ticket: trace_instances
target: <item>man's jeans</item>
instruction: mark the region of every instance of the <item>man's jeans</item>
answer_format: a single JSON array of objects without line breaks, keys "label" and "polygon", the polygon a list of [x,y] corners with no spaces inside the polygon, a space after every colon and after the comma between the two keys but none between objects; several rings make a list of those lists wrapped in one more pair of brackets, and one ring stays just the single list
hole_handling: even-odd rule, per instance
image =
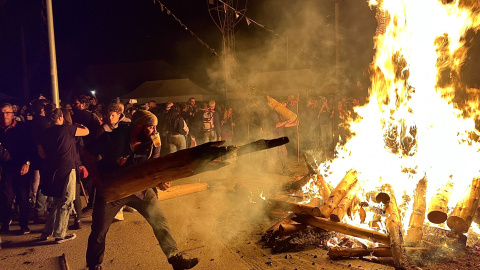
[{"label": "man's jeans", "polygon": [[134,195],[122,199],[111,203],[105,203],[104,199],[97,195],[97,199],[94,205],[92,220],[91,233],[88,240],[88,244],[86,256],[87,266],[92,267],[99,265],[103,262],[105,249],[105,243],[106,235],[113,220],[118,211],[125,205],[131,206],[139,212],[147,221],[152,228],[156,238],[164,254],[169,258],[178,253],[177,245],[171,234],[169,226],[161,208],[156,194],[152,189],[148,189],[143,200]]},{"label": "man's jeans", "polygon": [[204,134],[204,140],[205,144],[206,142],[210,142],[217,141],[218,139],[217,134],[215,130],[210,130],[212,131],[205,131]]},{"label": "man's jeans", "polygon": [[69,175],[68,183],[67,183],[64,194],[64,197],[60,198],[54,198],[51,207],[51,211],[45,226],[42,233],[44,235],[50,236],[53,232],[53,237],[58,238],[64,238],[66,234],[67,226],[68,228],[69,216],[71,211],[73,207],[73,202],[75,198],[76,180],[76,172],[73,168]]},{"label": "man's jeans", "polygon": [[168,137],[168,141],[169,153],[173,153],[180,150],[186,149],[186,140],[184,135],[179,134],[177,135],[169,135]]}]

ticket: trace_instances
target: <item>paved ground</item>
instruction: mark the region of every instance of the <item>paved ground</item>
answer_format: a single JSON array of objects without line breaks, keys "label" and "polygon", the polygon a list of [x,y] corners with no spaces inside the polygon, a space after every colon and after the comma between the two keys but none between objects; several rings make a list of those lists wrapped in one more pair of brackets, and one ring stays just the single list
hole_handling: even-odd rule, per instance
[{"label": "paved ground", "polygon": [[[296,157],[288,159],[292,175],[276,175],[276,170],[266,166],[262,161],[271,159],[277,153],[269,149],[270,152],[244,158],[240,163],[253,165],[248,167],[233,164],[213,172],[208,172],[173,183],[182,184],[198,182],[206,182],[210,185],[208,190],[164,201],[162,205],[180,249],[186,251],[188,255],[200,258],[200,264],[194,269],[392,269],[385,266],[358,260],[335,262],[329,260],[325,250],[313,249],[300,252],[272,255],[269,249],[265,249],[259,241],[263,233],[276,220],[268,218],[259,204],[249,203],[233,191],[237,182],[244,182],[256,192],[274,193],[279,191],[284,183],[291,181],[296,177],[307,173],[307,169],[302,160],[298,163]],[[36,240],[43,226],[31,224],[32,235],[2,235],[2,248],[0,252],[0,269],[58,269],[56,259],[64,253],[71,269],[85,269],[85,255],[91,220],[87,219],[82,229],[76,232],[78,236],[75,240],[62,244],[56,244],[51,240],[43,243]],[[171,269],[159,247],[148,224],[138,213],[125,213],[125,220],[113,223],[107,236],[107,244],[104,262],[104,269]],[[12,230],[19,229],[14,223]]]}]

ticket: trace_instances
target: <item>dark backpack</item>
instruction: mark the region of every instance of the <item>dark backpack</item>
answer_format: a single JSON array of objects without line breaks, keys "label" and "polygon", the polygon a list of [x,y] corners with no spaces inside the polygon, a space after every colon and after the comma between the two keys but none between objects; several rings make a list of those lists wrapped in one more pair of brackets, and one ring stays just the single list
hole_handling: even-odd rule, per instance
[{"label": "dark backpack", "polygon": [[209,131],[213,130],[214,126],[213,117],[213,111],[207,109],[203,114],[203,127],[204,131]]}]

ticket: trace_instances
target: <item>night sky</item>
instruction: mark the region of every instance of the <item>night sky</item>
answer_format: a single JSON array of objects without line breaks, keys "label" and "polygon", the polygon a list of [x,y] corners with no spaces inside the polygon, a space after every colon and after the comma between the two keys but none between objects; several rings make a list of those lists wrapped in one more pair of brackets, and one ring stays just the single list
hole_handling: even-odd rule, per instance
[{"label": "night sky", "polygon": [[[152,60],[164,60],[182,72],[199,85],[213,91],[211,72],[221,59],[213,54],[186,31],[172,17],[161,11],[159,3],[154,4],[152,0],[53,0],[59,86],[62,98],[62,91],[70,93],[86,93],[90,86],[78,83],[83,71],[89,66]],[[289,40],[288,67],[286,59],[286,46],[282,39],[254,24],[247,25],[244,19],[235,27],[237,62],[242,65],[236,76],[243,77],[258,72],[275,70],[312,68],[321,72],[331,72],[335,61],[334,38],[334,0],[249,0],[246,15]],[[23,98],[21,28],[24,34],[26,63],[30,98],[35,98],[41,93],[50,96],[50,71],[46,20],[42,16],[42,0],[0,0],[0,92],[17,97]],[[345,87],[352,87],[356,81],[369,80],[366,71],[374,53],[372,39],[376,25],[374,13],[363,0],[341,0],[340,4],[341,48],[342,70],[347,82]],[[221,34],[209,16],[207,0],[161,0],[163,4],[210,47],[221,53]],[[474,86],[480,86],[476,72],[479,57],[472,53],[466,64],[468,77],[465,81]],[[473,50],[478,51],[478,42],[472,42]],[[259,65],[260,59],[269,64]],[[112,97],[124,93],[111,93]]]}]

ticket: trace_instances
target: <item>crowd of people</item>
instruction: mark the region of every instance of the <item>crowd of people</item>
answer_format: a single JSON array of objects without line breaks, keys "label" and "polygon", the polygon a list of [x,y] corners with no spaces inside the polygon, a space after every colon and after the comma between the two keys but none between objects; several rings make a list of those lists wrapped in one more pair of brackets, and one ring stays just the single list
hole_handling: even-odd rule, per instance
[{"label": "crowd of people", "polygon": [[[18,214],[19,234],[30,234],[29,221],[45,225],[39,240],[46,241],[51,237],[59,244],[75,239],[77,234],[70,232],[82,228],[82,218],[92,216],[91,233],[88,240],[86,259],[88,269],[101,269],[105,248],[105,237],[113,220],[123,220],[123,211],[138,211],[151,225],[162,250],[174,269],[190,269],[198,263],[197,258],[189,259],[180,254],[167,222],[158,204],[156,189],[167,190],[171,183],[164,183],[112,203],[107,203],[96,189],[103,174],[210,141],[225,140],[227,144],[239,145],[257,140],[287,136],[292,143],[277,148],[278,155],[273,155],[280,174],[290,174],[286,157],[311,149],[332,152],[337,139],[342,143],[348,135],[345,122],[353,116],[352,106],[359,105],[359,100],[351,98],[342,98],[335,103],[333,98],[321,97],[306,97],[305,105],[300,106],[299,99],[292,95],[277,101],[298,116],[293,122],[277,111],[270,108],[264,98],[254,98],[247,101],[233,102],[231,107],[213,101],[199,102],[193,97],[186,102],[157,104],[154,100],[144,104],[138,104],[133,100],[123,103],[118,98],[106,104],[99,103],[95,96],[76,96],[71,104],[62,104],[60,109],[42,96],[23,107],[7,103],[1,104],[0,161],[1,168],[0,189],[0,234],[10,233],[10,225],[15,214]],[[81,194],[86,201],[86,206],[82,208]],[[71,215],[74,223],[68,226]]]}]

